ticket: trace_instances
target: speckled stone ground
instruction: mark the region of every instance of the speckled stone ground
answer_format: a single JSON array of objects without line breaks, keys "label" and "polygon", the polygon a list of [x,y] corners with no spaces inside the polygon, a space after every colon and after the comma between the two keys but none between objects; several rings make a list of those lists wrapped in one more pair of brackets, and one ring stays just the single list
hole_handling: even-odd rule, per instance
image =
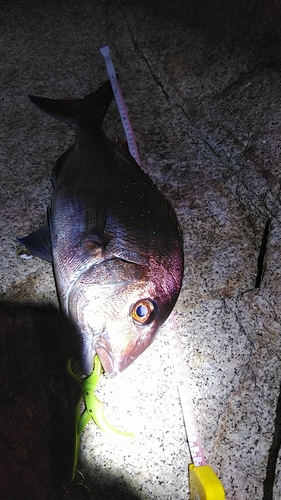
[{"label": "speckled stone ground", "polygon": [[[74,141],[71,130],[38,112],[26,99],[28,93],[58,98],[81,97],[94,90],[108,77],[98,48],[106,44],[110,46],[137,140],[144,168],[174,205],[182,227],[185,241],[185,273],[183,289],[176,307],[176,316],[198,422],[208,461],[222,481],[228,500],[277,500],[281,497],[280,461],[281,417],[280,388],[281,290],[280,273],[281,251],[280,211],[281,59],[280,3],[276,0],[249,0],[240,4],[230,1],[140,1],[119,0],[46,2],[26,0],[2,2],[0,14],[1,38],[0,52],[1,138],[0,158],[1,178],[1,302],[0,306],[2,358],[1,369],[1,498],[6,500],[61,499],[64,495],[60,482],[68,465],[68,420],[65,384],[61,372],[62,357],[71,351],[71,328],[59,316],[52,266],[37,259],[23,260],[19,255],[22,249],[14,237],[27,234],[44,223],[51,194],[50,172],[56,159]],[[113,380],[102,380],[99,391],[108,418],[116,427],[136,431],[136,441],[130,444],[110,441],[91,423],[82,434],[79,466],[95,499],[183,500],[189,497],[187,467],[190,460],[170,357],[165,326],[153,345],[125,372]],[[106,121],[106,128],[110,136],[123,133],[113,104]]]}]

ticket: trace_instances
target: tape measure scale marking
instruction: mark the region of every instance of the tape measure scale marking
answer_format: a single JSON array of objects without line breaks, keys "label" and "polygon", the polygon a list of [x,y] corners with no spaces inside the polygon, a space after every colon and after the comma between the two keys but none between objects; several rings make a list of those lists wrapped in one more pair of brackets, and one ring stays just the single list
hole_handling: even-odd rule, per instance
[{"label": "tape measure scale marking", "polygon": [[136,162],[140,165],[140,160],[136,143],[126,107],[121,90],[116,74],[113,63],[111,59],[109,46],[105,46],[99,49],[104,59],[112,87],[121,120],[126,137],[127,142],[129,150]]},{"label": "tape measure scale marking", "polygon": [[174,316],[173,312],[170,318],[166,322],[171,349],[170,351],[173,363],[178,389],[183,415],[187,439],[192,459],[195,465],[200,465],[201,466],[206,464],[203,448],[198,431],[196,419],[193,408],[192,398],[190,392],[184,362],[181,351],[179,338],[177,332]]},{"label": "tape measure scale marking", "polygon": [[178,389],[184,420],[188,444],[193,463],[189,465],[189,478],[190,500],[225,500],[224,490],[222,484],[211,467],[206,464],[202,445],[197,428],[196,419],[193,408],[192,398],[190,392],[184,363],[180,346],[180,342],[177,331],[174,315],[172,314],[168,320],[168,333],[172,347],[171,352],[173,360],[174,369],[176,374]]}]

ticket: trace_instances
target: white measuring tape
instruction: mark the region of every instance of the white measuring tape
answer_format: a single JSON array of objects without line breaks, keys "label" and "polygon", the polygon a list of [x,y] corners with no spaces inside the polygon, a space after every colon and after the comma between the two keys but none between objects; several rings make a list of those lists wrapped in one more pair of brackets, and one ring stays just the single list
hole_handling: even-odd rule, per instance
[{"label": "white measuring tape", "polygon": [[[225,500],[224,490],[221,483],[210,466],[206,465],[202,444],[199,435],[191,396],[185,366],[182,355],[179,338],[175,321],[174,314],[172,313],[166,323],[168,330],[172,358],[183,415],[188,444],[193,463],[189,465],[189,474],[190,500]],[[121,90],[110,55],[110,50],[107,45],[99,49],[104,58],[122,123],[126,137],[130,153],[138,164],[141,165],[137,147],[127,110],[122,94]]]},{"label": "white measuring tape", "polygon": [[202,443],[199,435],[189,387],[187,376],[180,345],[180,342],[173,312],[165,324],[168,329],[168,333],[171,349],[171,353],[177,384],[184,420],[185,427],[191,456],[195,466],[199,466],[206,465]]},{"label": "white measuring tape", "polygon": [[110,48],[107,45],[99,49],[104,58],[108,74],[114,94],[119,113],[121,119],[127,142],[129,150],[136,162],[140,165],[140,160],[138,150],[129,118],[128,113],[122,94],[121,90],[115,71],[113,63],[111,59],[110,52]]}]

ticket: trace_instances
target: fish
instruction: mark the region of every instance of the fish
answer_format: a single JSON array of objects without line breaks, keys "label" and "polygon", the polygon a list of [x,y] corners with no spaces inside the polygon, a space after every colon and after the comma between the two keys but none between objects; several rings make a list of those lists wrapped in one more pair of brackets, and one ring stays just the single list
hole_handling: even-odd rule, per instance
[{"label": "fish", "polygon": [[178,220],[169,200],[164,197],[150,178],[132,157],[124,141],[112,140],[105,134],[102,125],[113,97],[109,80],[96,91],[81,99],[71,100],[56,100],[30,95],[30,101],[48,115],[72,127],[75,131],[75,140],[71,147],[58,158],[52,172],[53,195],[48,210],[48,223],[27,236],[16,239],[36,256],[53,263],[54,275],[61,311],[75,326],[79,343],[79,358],[81,369],[86,376],[92,374],[94,355],[98,355],[105,373],[109,377],[113,377],[128,367],[154,340],[158,331],[173,310],[182,286],[184,260],[182,235]]}]

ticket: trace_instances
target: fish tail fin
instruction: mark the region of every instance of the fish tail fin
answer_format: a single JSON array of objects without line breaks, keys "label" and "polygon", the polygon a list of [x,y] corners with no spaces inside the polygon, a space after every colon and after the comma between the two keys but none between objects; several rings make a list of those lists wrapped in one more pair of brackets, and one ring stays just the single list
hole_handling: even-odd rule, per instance
[{"label": "fish tail fin", "polygon": [[39,96],[29,95],[29,100],[41,110],[47,114],[71,126],[72,126],[75,130],[78,124],[94,123],[100,127],[110,104],[113,98],[113,93],[110,82],[108,81],[95,92],[81,99],[73,100],[55,100]]}]

